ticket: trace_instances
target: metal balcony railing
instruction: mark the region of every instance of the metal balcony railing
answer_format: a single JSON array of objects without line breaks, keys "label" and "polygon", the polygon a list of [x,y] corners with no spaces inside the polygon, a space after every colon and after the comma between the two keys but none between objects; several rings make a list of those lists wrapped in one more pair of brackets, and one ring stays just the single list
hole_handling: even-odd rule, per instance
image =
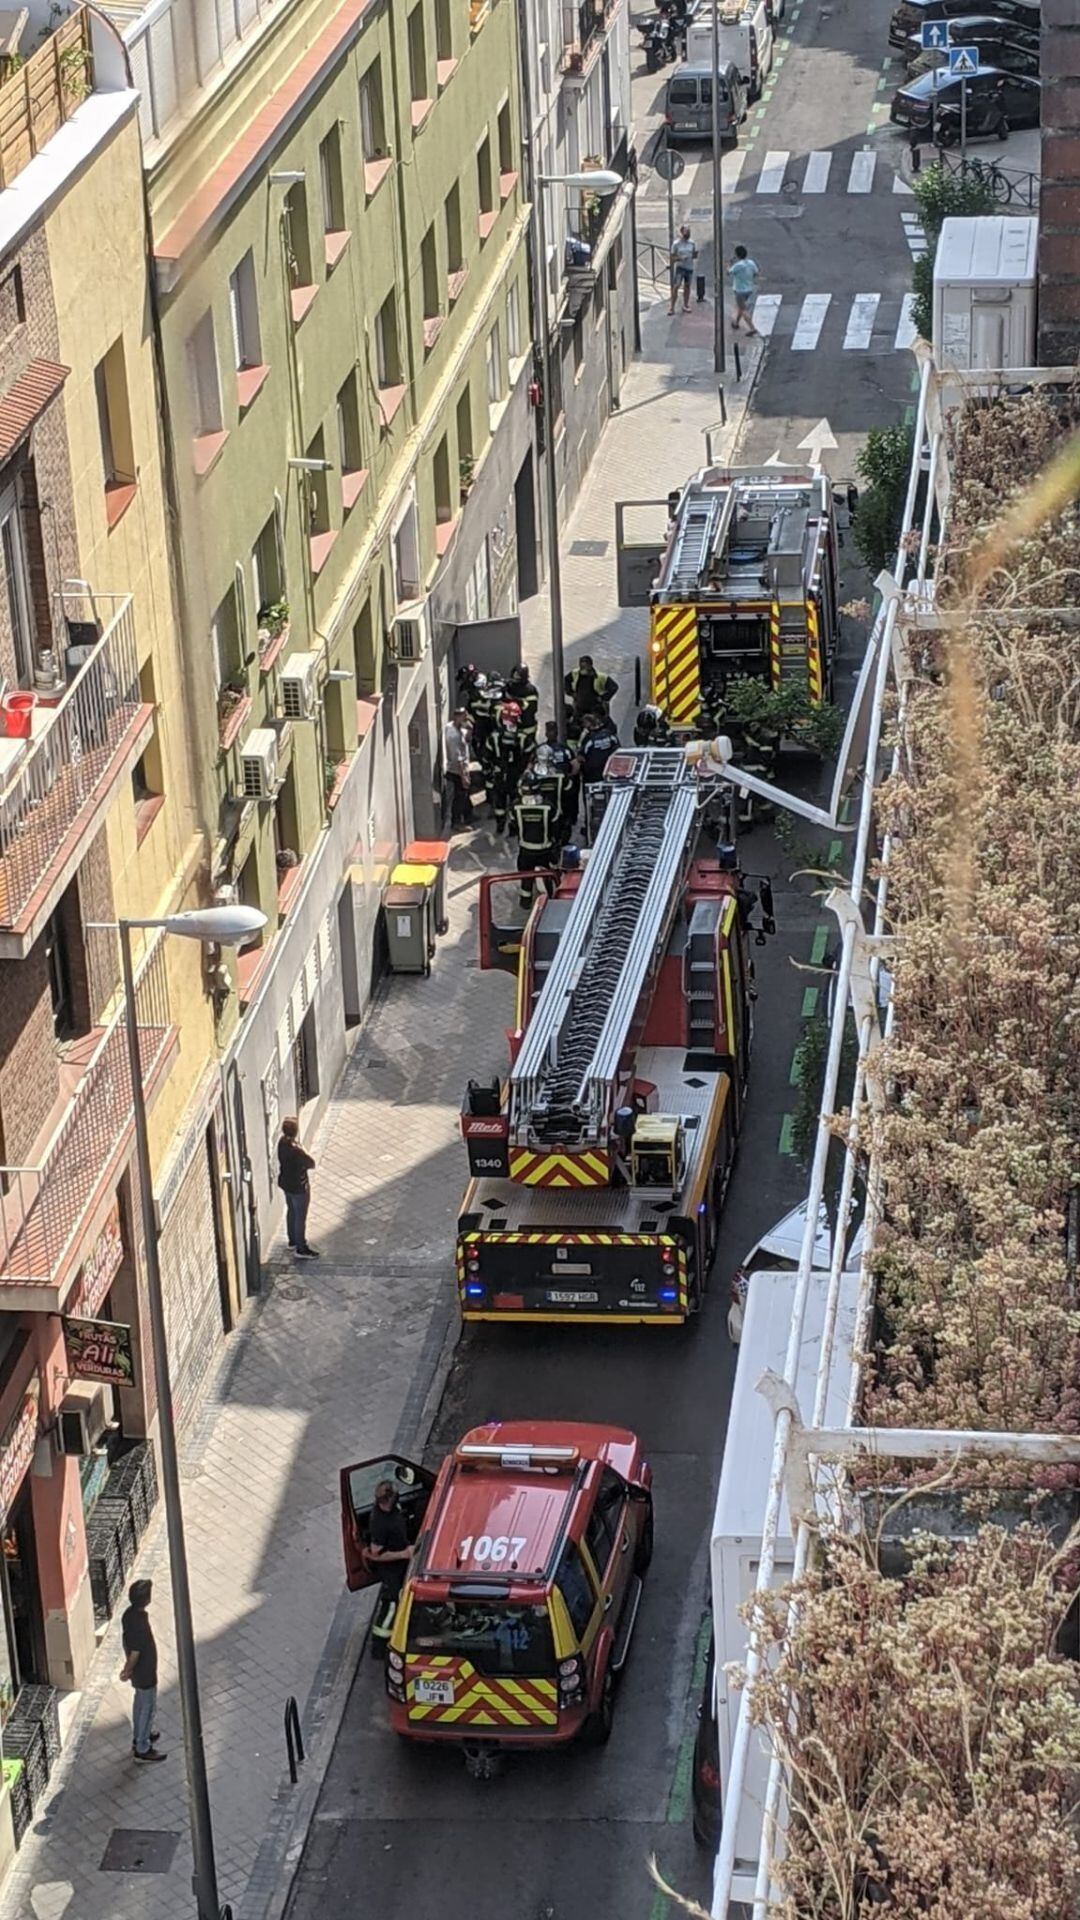
[{"label": "metal balcony railing", "polygon": [[57,26],[45,41],[0,88],[0,189],[6,187],[28,164],[95,87],[88,8],[80,7]]},{"label": "metal balcony railing", "polygon": [[588,53],[599,35],[603,32],[605,20],[605,0],[580,0],[580,4],[563,6],[561,11],[562,19],[562,52],[560,66],[563,72],[579,72],[583,70]]},{"label": "metal balcony railing", "polygon": [[[132,1119],[131,1085],[124,1022],[124,1003],[122,999],[93,1051],[65,1115],[37,1165],[0,1168],[0,1295],[4,1286],[50,1286],[76,1238],[91,1202],[97,1197]],[[164,1057],[172,1032],[164,948],[160,937],[137,972],[135,992],[143,1082],[149,1079]]]},{"label": "metal balcony railing", "polygon": [[112,615],[86,660],[55,707],[36,709],[46,723],[40,736],[32,742],[0,794],[0,927],[14,926],[84,811],[88,811],[123,737],[141,705],[135,629],[131,596],[94,596],[93,608],[113,608]]},{"label": "metal balcony railing", "polygon": [[239,56],[241,44],[255,35],[268,16],[281,9],[285,0],[153,0],[124,34],[135,85],[140,91],[140,123],[144,140],[158,139],[183,114],[199,91]]},{"label": "metal balcony railing", "polygon": [[[569,239],[583,241],[591,250],[595,249],[618,197],[614,194],[603,196],[591,195],[585,189],[579,194],[577,206],[567,208],[567,231]],[[636,154],[631,150],[628,129],[615,125],[610,130],[610,156],[601,159],[598,155],[581,163],[585,172],[592,166],[617,173],[624,180],[632,175],[636,166]],[[568,271],[572,264],[570,247],[567,251],[566,264]]]}]

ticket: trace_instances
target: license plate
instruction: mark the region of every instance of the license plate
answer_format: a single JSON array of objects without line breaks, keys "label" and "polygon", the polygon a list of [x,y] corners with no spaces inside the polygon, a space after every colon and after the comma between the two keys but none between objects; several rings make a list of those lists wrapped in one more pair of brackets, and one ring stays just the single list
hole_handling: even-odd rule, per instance
[{"label": "license plate", "polygon": [[548,1292],[548,1299],[551,1304],[593,1304],[598,1302],[599,1296],[596,1291],[568,1290],[553,1290]]},{"label": "license plate", "polygon": [[454,1705],[454,1690],[452,1681],[442,1680],[420,1679],[414,1683],[414,1697],[417,1704],[425,1705],[450,1706]]}]

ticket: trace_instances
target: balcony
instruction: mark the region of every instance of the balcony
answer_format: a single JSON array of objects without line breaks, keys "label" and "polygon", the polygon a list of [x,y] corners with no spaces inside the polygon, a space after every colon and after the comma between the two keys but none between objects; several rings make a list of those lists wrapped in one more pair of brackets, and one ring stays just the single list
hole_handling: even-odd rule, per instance
[{"label": "balcony", "polygon": [[89,11],[85,6],[68,15],[0,88],[0,190],[16,178],[94,89],[94,68]]},{"label": "balcony", "polygon": [[141,754],[153,728],[153,708],[141,701],[132,596],[94,595],[86,604],[90,619],[73,619],[74,609],[84,610],[82,600],[66,597],[68,687],[56,696],[42,695],[32,712],[30,738],[0,737],[0,957],[24,958],[82,857],[90,836],[98,829],[108,795]]},{"label": "balcony", "polygon": [[[573,321],[592,293],[598,267],[605,252],[602,242],[614,210],[620,203],[621,195],[617,193],[604,196],[581,191],[576,206],[567,208],[567,233],[564,254],[567,301],[565,318]],[[630,145],[628,130],[615,124],[609,131],[610,157],[589,156],[582,163],[582,171],[601,169],[617,173],[623,181],[636,178],[637,155]]]},{"label": "balcony", "polygon": [[604,0],[580,0],[580,4],[563,6],[561,10],[562,20],[562,50],[559,63],[560,72],[572,80],[582,81],[590,71],[603,40],[607,10]]},{"label": "balcony", "polygon": [[[22,1167],[0,1167],[0,1299],[5,1309],[26,1308],[57,1313],[93,1234],[99,1230],[101,1209],[110,1199],[134,1130],[122,1000],[108,1025],[80,1042],[81,1061],[70,1063],[77,1075],[62,1118],[36,1164]],[[177,1034],[171,1023],[164,949],[160,938],[138,969],[135,988],[143,1084],[149,1097],[160,1082],[176,1050]]]}]

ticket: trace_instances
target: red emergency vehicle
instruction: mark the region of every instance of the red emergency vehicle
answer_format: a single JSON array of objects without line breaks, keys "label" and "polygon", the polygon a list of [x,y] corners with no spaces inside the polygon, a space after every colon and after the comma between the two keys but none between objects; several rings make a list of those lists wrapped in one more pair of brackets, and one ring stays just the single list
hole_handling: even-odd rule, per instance
[{"label": "red emergency vehicle", "polygon": [[354,1591],[379,1580],[366,1548],[376,1485],[393,1479],[414,1546],[386,1655],[386,1682],[392,1728],[407,1739],[457,1744],[473,1772],[487,1774],[498,1750],[552,1746],[582,1737],[600,1744],[610,1736],[616,1682],[627,1656],[653,1542],[651,1473],[635,1434],[617,1427],[559,1422],[486,1424],[467,1433],[434,1476],[416,1463],[393,1456],[359,1463],[341,1471],[342,1522],[347,1582]]}]

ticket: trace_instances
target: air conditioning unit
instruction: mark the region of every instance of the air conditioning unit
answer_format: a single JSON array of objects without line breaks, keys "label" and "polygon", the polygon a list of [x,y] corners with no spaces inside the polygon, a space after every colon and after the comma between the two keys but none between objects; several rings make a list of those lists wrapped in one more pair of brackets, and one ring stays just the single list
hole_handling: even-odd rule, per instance
[{"label": "air conditioning unit", "polygon": [[58,1424],[60,1452],[65,1455],[82,1456],[90,1454],[110,1423],[111,1409],[106,1383],[90,1380],[76,1380],[71,1383],[59,1409]]},{"label": "air conditioning unit", "polygon": [[421,601],[402,608],[394,617],[389,636],[389,650],[393,659],[402,665],[413,665],[421,660],[427,648],[428,634],[426,607]]},{"label": "air conditioning unit", "polygon": [[305,720],[313,718],[317,703],[317,681],[318,655],[310,652],[300,652],[291,656],[280,672],[280,687],[283,713],[286,720]]},{"label": "air conditioning unit", "polygon": [[259,728],[252,731],[244,742],[241,754],[242,780],[242,795],[245,800],[257,800],[273,798],[278,790],[278,737],[271,728]]}]

